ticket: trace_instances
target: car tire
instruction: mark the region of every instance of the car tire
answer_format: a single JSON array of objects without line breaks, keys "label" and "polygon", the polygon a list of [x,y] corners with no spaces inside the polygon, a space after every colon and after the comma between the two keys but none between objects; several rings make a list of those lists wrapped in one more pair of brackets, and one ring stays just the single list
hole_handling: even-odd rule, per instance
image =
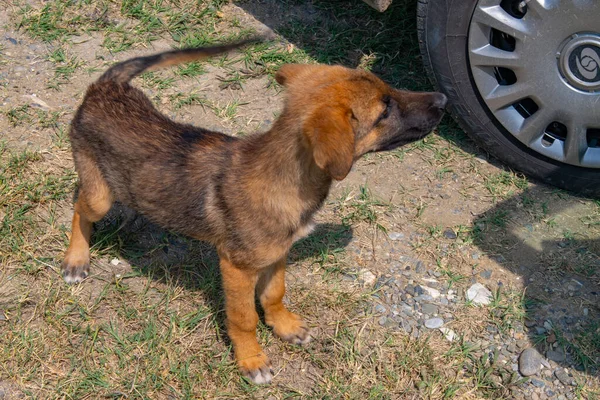
[{"label": "car tire", "polygon": [[449,98],[449,111],[461,126],[477,144],[510,167],[542,181],[564,189],[595,197],[600,196],[600,169],[579,167],[551,159],[529,148],[518,140],[497,120],[486,105],[476,86],[469,63],[468,44],[471,19],[478,2],[477,0],[418,0],[417,15],[419,41],[424,64],[434,85]]}]

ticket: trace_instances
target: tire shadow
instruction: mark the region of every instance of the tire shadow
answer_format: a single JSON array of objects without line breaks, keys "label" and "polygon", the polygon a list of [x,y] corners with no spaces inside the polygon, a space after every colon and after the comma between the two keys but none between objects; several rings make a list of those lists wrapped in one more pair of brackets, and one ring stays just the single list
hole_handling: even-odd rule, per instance
[{"label": "tire shadow", "polygon": [[474,243],[482,252],[492,258],[505,269],[521,276],[525,291],[522,301],[526,311],[524,331],[530,342],[543,356],[561,366],[583,371],[591,375],[597,374],[600,364],[600,238],[587,235],[584,224],[599,224],[599,220],[582,221],[582,203],[573,201],[573,197],[565,198],[563,193],[542,185],[528,187],[522,194],[504,200],[475,218],[472,228]]}]

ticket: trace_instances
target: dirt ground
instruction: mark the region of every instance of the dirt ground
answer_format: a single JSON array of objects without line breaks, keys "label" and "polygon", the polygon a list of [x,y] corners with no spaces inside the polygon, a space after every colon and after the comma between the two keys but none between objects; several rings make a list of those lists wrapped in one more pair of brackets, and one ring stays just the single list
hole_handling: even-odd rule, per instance
[{"label": "dirt ground", "polygon": [[[278,114],[285,92],[272,79],[277,67],[288,62],[325,62],[369,69],[395,85],[414,90],[431,90],[418,55],[413,1],[397,1],[386,14],[378,14],[360,2],[277,1],[163,1],[83,2],[2,0],[0,54],[0,398],[302,398],[347,399],[486,398],[591,399],[600,397],[600,200],[585,198],[537,183],[505,167],[475,146],[448,116],[430,137],[394,152],[365,156],[344,181],[335,184],[323,210],[318,214],[319,229],[295,246],[290,257],[287,303],[315,329],[316,341],[305,349],[281,343],[261,324],[259,338],[274,363],[275,379],[270,387],[255,387],[238,376],[224,330],[221,292],[214,249],[164,230],[117,204],[94,232],[92,276],[81,285],[68,286],[61,280],[59,268],[68,239],[76,179],[68,139],[68,125],[88,86],[109,65],[123,59],[177,47],[217,42],[261,32],[272,39],[242,52],[203,63],[142,76],[133,83],[144,90],[160,110],[173,119],[240,136],[268,129]],[[544,366],[530,379],[519,374],[518,359],[525,348],[536,348]],[[493,292],[491,304],[481,307],[468,300],[465,291],[478,282]],[[439,317],[457,335],[451,341],[439,330],[423,326],[430,317]],[[427,299],[414,293],[416,288],[435,288],[442,296]]]}]

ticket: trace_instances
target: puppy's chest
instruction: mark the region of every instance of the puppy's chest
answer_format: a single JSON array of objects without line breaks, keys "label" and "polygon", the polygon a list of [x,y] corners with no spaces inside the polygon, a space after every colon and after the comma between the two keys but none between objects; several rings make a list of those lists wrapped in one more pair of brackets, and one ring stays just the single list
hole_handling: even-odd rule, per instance
[{"label": "puppy's chest", "polygon": [[292,243],[293,243],[309,235],[314,229],[316,225],[312,219],[311,217],[309,220],[302,225],[293,233],[292,238]]}]

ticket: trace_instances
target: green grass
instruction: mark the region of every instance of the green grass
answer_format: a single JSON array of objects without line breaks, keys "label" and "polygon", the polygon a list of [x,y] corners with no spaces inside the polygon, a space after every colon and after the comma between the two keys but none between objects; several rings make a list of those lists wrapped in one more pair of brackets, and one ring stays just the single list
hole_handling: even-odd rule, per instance
[{"label": "green grass", "polygon": [[20,106],[9,109],[4,112],[9,122],[13,127],[24,124],[28,122],[31,122],[32,118],[30,114],[30,106],[27,104]]},{"label": "green grass", "polygon": [[360,186],[358,189],[358,193],[349,193],[342,197],[340,207],[342,214],[342,220],[344,224],[349,224],[359,222],[365,222],[376,227],[385,232],[386,228],[382,224],[378,223],[378,214],[383,210],[389,209],[391,205],[375,198],[367,186]]}]

